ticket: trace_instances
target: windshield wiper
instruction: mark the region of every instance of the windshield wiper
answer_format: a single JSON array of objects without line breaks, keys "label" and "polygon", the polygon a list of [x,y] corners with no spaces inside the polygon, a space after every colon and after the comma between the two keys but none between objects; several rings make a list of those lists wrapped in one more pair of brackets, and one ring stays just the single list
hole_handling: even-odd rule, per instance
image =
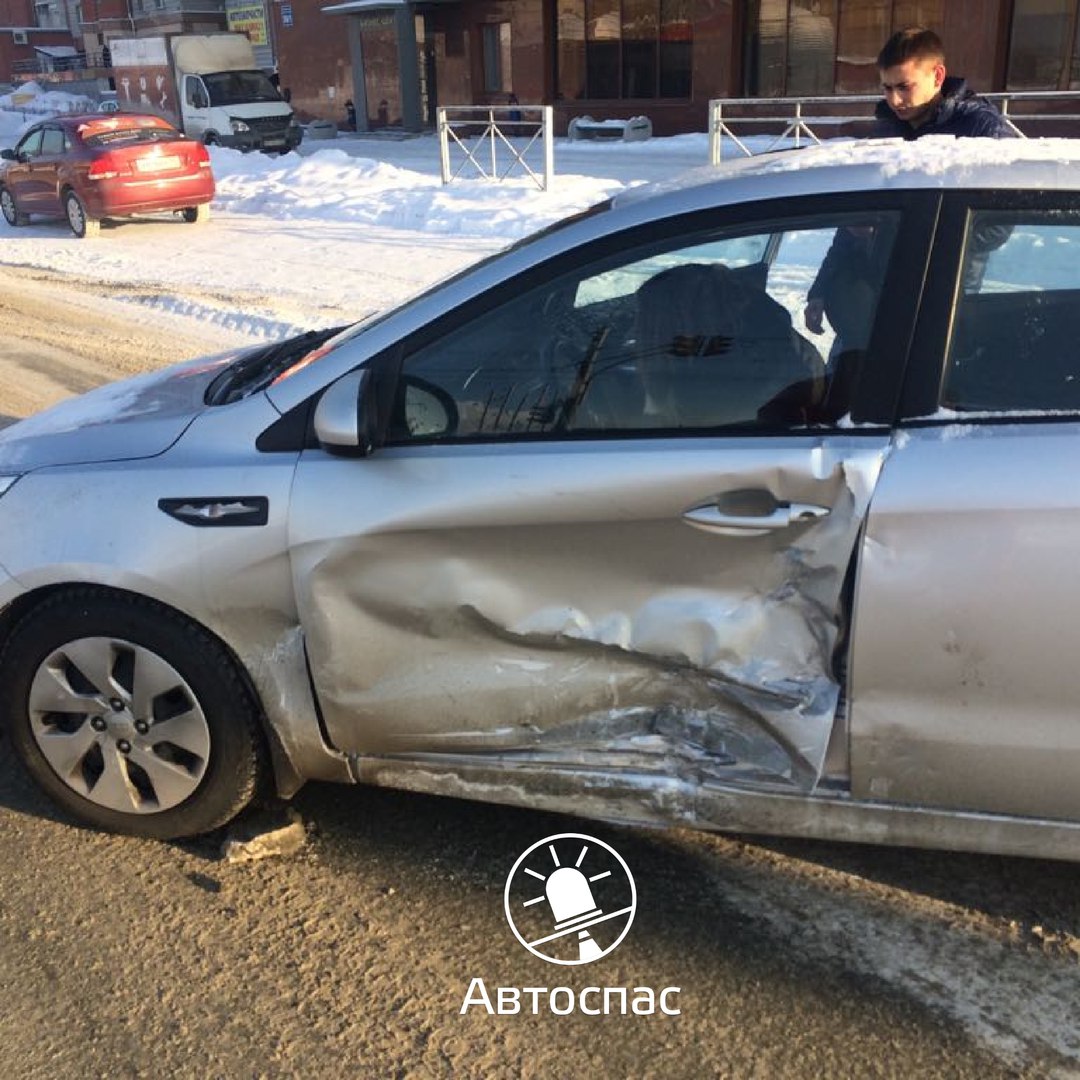
[{"label": "windshield wiper", "polygon": [[253,351],[235,362],[213,380],[208,389],[205,400],[211,406],[228,404],[240,400],[269,386],[275,378],[308,353],[342,331],[346,327],[337,327],[326,330],[309,331],[295,337]]}]

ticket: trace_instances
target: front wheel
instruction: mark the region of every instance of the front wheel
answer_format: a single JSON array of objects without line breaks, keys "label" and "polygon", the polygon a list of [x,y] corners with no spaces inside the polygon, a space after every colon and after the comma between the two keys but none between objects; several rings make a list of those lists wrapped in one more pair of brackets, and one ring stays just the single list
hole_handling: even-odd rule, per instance
[{"label": "front wheel", "polygon": [[194,207],[187,207],[181,210],[181,215],[184,221],[188,223],[204,223],[208,221],[210,216],[210,208],[209,204],[201,204]]},{"label": "front wheel", "polygon": [[0,210],[9,225],[15,227],[27,224],[29,219],[28,215],[19,210],[11,192],[6,188],[0,188]]},{"label": "front wheel", "polygon": [[141,597],[75,587],[56,594],[29,613],[16,625],[0,658],[0,721],[28,772],[55,802],[77,819],[99,829],[167,840],[208,832],[226,823],[250,801],[264,776],[264,749],[253,704],[232,658],[214,637],[176,612]]},{"label": "front wheel", "polygon": [[66,217],[74,235],[78,238],[90,238],[98,235],[100,230],[100,220],[91,217],[87,212],[84,203],[74,191],[69,190],[64,197],[64,206]]}]

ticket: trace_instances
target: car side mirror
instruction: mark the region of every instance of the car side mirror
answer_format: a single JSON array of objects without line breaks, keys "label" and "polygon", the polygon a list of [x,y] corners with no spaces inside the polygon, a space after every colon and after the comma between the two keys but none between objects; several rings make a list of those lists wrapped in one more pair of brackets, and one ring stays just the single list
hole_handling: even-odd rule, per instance
[{"label": "car side mirror", "polygon": [[367,457],[375,448],[378,428],[377,397],[371,370],[365,367],[351,372],[333,383],[323,394],[316,407],[314,421],[315,434],[321,446],[329,452]]},{"label": "car side mirror", "polygon": [[18,156],[13,149],[6,148],[0,151],[0,159],[14,161],[19,160]]}]

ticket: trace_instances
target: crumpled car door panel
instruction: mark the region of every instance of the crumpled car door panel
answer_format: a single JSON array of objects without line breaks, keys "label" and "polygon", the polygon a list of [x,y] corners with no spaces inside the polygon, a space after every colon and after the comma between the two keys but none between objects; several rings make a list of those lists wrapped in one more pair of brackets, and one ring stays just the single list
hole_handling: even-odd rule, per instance
[{"label": "crumpled car door panel", "polygon": [[301,461],[294,486],[291,543],[297,592],[315,684],[327,729],[336,748],[356,754],[482,754],[661,772],[742,773],[809,790],[820,777],[840,690],[833,670],[842,584],[882,459],[886,436],[808,436],[798,438],[415,448],[388,450],[359,461],[308,451]]}]

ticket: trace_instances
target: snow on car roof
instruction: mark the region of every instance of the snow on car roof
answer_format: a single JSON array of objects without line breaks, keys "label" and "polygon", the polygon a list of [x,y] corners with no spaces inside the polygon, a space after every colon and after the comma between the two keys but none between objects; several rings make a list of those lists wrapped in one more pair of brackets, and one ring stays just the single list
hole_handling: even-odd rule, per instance
[{"label": "snow on car roof", "polygon": [[717,203],[822,192],[933,187],[966,188],[1080,189],[1080,139],[985,139],[927,136],[918,140],[832,140],[816,146],[740,159],[717,166],[699,167],[671,180],[632,189],[616,197],[615,204],[623,207],[653,195],[684,193],[696,203],[706,190],[709,199]]}]

